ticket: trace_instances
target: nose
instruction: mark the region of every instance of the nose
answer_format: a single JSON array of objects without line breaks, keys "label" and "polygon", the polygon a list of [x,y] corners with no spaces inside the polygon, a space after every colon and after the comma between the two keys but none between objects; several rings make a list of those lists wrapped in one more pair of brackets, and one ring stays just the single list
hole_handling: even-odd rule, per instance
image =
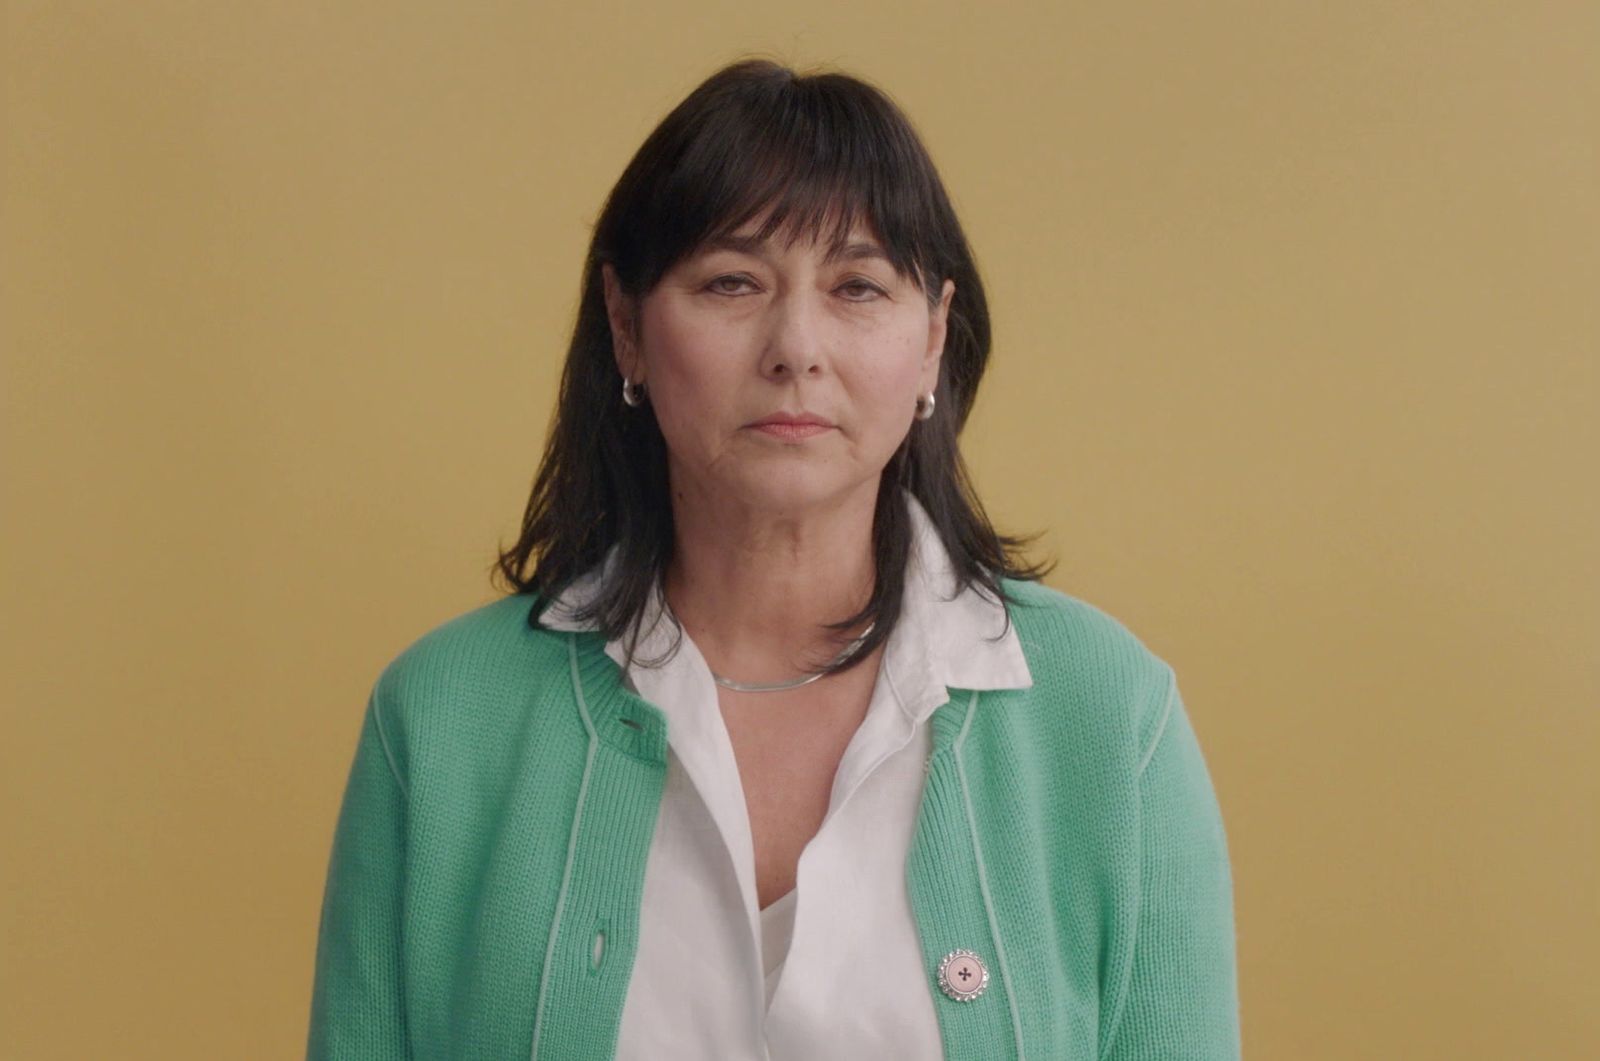
[{"label": "nose", "polygon": [[812,376],[821,372],[825,363],[826,327],[824,316],[825,309],[806,291],[793,289],[772,300],[770,312],[772,320],[761,362],[761,371],[767,378],[779,381],[792,377]]}]

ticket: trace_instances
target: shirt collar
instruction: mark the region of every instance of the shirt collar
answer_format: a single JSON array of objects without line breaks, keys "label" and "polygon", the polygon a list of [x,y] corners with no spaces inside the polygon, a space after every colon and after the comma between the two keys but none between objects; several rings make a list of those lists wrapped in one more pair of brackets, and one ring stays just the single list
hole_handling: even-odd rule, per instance
[{"label": "shirt collar", "polygon": [[[910,492],[901,487],[913,528],[913,548],[909,557],[901,618],[885,649],[885,663],[902,708],[913,720],[922,720],[947,699],[946,688],[983,690],[1031,687],[1031,675],[1014,625],[1008,621],[1004,606],[973,585],[953,593],[955,577],[948,554],[926,509]],[[552,603],[541,618],[542,626],[557,630],[592,630],[596,624],[580,622],[571,614],[597,592],[617,556],[613,546],[602,563],[570,584]],[[641,625],[639,656],[647,661],[662,654],[674,638],[658,586],[653,588]],[[621,666],[625,655],[621,641],[613,640],[605,649]]]},{"label": "shirt collar", "polygon": [[913,553],[908,565],[903,617],[919,624],[932,666],[946,686],[970,690],[1030,687],[1033,682],[1014,625],[1009,622],[1004,606],[971,584],[957,592],[950,556],[924,506],[907,491],[904,495],[913,525]]}]

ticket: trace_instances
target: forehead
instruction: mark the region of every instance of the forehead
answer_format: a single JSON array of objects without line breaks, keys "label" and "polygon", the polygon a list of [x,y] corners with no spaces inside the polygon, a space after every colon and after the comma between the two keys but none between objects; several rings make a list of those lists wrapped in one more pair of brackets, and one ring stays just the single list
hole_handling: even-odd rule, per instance
[{"label": "forehead", "polygon": [[842,243],[832,242],[825,244],[816,237],[802,237],[802,241],[768,238],[764,239],[754,232],[740,232],[709,237],[700,247],[699,254],[709,254],[719,251],[729,251],[764,258],[773,257],[797,242],[812,249],[822,249],[824,262],[870,259],[890,260],[887,252],[870,232],[853,230]]},{"label": "forehead", "polygon": [[697,248],[697,254],[731,251],[767,259],[797,247],[810,252],[822,251],[823,262],[848,261],[874,258],[889,261],[890,257],[870,223],[859,217],[852,217],[846,229],[837,213],[807,223],[794,215],[783,218],[781,224],[773,225],[769,209],[730,230],[713,231]]},{"label": "forehead", "polygon": [[695,249],[701,253],[724,249],[764,256],[785,251],[797,245],[808,250],[822,248],[827,260],[865,256],[870,250],[886,257],[871,218],[858,208],[850,209],[837,197],[825,204],[818,202],[769,202],[735,225],[727,222],[713,226]]}]

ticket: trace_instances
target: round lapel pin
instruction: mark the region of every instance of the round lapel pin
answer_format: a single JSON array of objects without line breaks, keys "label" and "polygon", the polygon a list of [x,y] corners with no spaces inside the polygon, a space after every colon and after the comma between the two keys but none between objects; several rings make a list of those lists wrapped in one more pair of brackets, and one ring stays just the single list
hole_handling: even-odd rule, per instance
[{"label": "round lapel pin", "polygon": [[938,970],[938,986],[948,997],[961,1002],[972,1001],[984,993],[989,981],[989,973],[983,961],[972,950],[958,949],[946,955],[940,963]]}]

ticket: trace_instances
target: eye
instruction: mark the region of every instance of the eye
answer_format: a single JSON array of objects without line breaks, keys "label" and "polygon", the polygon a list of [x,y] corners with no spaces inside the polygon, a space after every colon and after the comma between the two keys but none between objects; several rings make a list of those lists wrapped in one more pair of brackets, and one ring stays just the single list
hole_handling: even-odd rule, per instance
[{"label": "eye", "polygon": [[720,286],[728,282],[735,285],[753,282],[750,278],[742,274],[729,274],[716,277],[707,284],[705,289],[714,293],[730,295],[739,293],[739,291]]},{"label": "eye", "polygon": [[887,293],[877,285],[859,278],[852,278],[840,287],[840,291],[855,291],[858,295],[852,297],[851,301],[870,301]]}]

